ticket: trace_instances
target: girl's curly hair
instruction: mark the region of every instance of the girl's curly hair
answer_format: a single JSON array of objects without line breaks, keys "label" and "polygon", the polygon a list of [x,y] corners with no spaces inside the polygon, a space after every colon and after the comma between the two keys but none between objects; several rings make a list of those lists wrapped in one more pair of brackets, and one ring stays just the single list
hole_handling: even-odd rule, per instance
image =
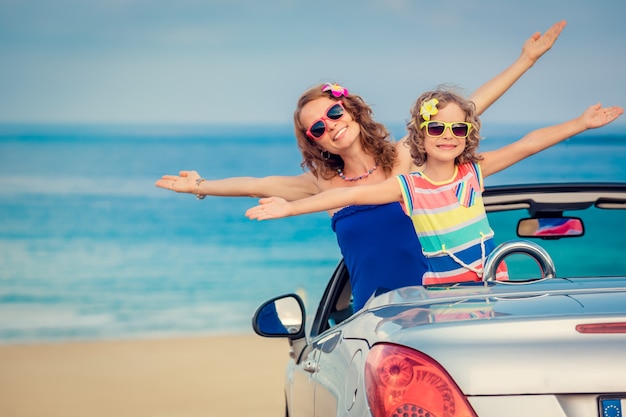
[{"label": "girl's curly hair", "polygon": [[445,108],[449,103],[456,103],[465,113],[465,122],[471,123],[472,127],[466,140],[466,144],[463,153],[456,158],[455,163],[460,164],[468,162],[477,162],[483,158],[476,154],[480,139],[480,131],[481,123],[476,111],[475,104],[471,101],[466,99],[449,87],[439,86],[437,89],[423,93],[416,101],[411,108],[411,120],[407,123],[408,135],[408,144],[411,155],[416,165],[421,166],[427,161],[427,157],[424,144],[425,138],[425,129],[420,129],[420,124],[426,120],[420,114],[420,109],[422,104],[432,99],[438,99],[437,109]]},{"label": "girl's curly hair", "polygon": [[377,165],[387,173],[391,173],[397,157],[397,151],[389,139],[390,134],[383,124],[374,121],[371,108],[359,95],[349,94],[339,99],[333,96],[330,91],[322,91],[323,85],[319,84],[304,92],[298,101],[294,116],[294,127],[298,145],[303,157],[301,167],[309,170],[316,176],[327,180],[337,175],[337,169],[344,169],[344,160],[338,155],[329,153],[320,147],[317,142],[309,138],[306,133],[309,126],[303,126],[300,120],[300,115],[304,106],[314,100],[325,97],[340,101],[345,109],[360,126],[361,130],[359,139],[365,151],[375,157]]}]

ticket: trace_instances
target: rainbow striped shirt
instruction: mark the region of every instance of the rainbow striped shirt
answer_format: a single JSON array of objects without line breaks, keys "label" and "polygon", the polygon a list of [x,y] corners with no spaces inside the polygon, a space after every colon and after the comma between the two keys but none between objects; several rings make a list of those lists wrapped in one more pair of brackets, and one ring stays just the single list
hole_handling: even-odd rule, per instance
[{"label": "rainbow striped shirt", "polygon": [[[478,274],[482,272],[484,259],[495,247],[492,230],[488,222],[481,195],[484,189],[482,173],[478,163],[467,163],[456,166],[454,175],[450,180],[442,182],[434,182],[421,172],[415,172],[397,177],[402,190],[404,211],[410,216],[422,246],[423,252],[429,264],[429,271],[423,276],[423,285],[432,284],[482,280]],[[501,263],[497,273],[497,279],[507,279],[506,265]]]}]

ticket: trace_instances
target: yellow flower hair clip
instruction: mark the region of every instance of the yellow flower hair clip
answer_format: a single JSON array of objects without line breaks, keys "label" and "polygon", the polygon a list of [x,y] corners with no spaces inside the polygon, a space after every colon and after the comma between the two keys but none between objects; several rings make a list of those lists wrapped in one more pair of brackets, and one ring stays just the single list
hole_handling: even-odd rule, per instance
[{"label": "yellow flower hair clip", "polygon": [[425,121],[429,121],[431,116],[432,116],[438,113],[437,104],[439,103],[438,99],[434,98],[426,102],[424,102],[420,108],[420,115]]}]

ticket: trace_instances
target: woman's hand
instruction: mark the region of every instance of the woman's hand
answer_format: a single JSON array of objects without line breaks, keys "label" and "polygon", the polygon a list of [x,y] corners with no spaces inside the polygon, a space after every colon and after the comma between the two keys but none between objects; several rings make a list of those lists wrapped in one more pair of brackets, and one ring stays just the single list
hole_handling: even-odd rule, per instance
[{"label": "woman's hand", "polygon": [[279,197],[270,197],[268,198],[263,198],[259,200],[259,205],[248,209],[245,214],[250,220],[263,220],[287,217],[292,215],[292,204],[284,199]]},{"label": "woman's hand", "polygon": [[195,171],[181,171],[178,176],[174,175],[164,175],[161,179],[157,180],[155,185],[160,188],[168,189],[180,193],[189,193],[196,194],[196,180],[202,177]]},{"label": "woman's hand", "polygon": [[475,103],[477,113],[480,115],[507,91],[526,71],[531,68],[542,55],[550,49],[558,38],[566,23],[565,21],[561,21],[552,25],[542,36],[540,32],[534,33],[523,45],[522,52],[513,64],[508,67],[502,72],[478,88],[469,98]]},{"label": "woman's hand", "polygon": [[566,21],[564,20],[553,24],[543,35],[539,32],[534,33],[524,44],[522,48],[522,54],[533,62],[535,62],[546,52],[550,49],[558,38],[561,32],[566,25]]}]

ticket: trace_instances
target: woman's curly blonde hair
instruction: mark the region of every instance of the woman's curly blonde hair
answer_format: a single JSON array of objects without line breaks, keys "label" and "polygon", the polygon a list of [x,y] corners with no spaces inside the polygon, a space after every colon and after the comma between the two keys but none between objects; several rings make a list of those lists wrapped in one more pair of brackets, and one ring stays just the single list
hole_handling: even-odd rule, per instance
[{"label": "woman's curly blonde hair", "polygon": [[466,116],[464,121],[473,124],[466,141],[464,152],[456,158],[455,163],[460,164],[468,162],[477,162],[483,158],[476,154],[480,139],[480,131],[481,123],[476,111],[475,104],[454,91],[451,87],[439,86],[437,89],[423,93],[416,101],[411,108],[411,119],[407,124],[408,134],[408,138],[407,142],[410,149],[410,152],[415,164],[421,167],[427,161],[427,157],[424,144],[425,138],[425,128],[420,130],[420,126],[425,120],[420,114],[420,109],[423,104],[433,99],[438,99],[437,109],[445,108],[448,104],[453,103],[457,104],[464,112]]},{"label": "woman's curly blonde hair", "polygon": [[359,139],[365,151],[374,157],[378,167],[382,168],[387,173],[391,173],[397,157],[397,152],[390,140],[390,134],[383,124],[374,121],[371,108],[360,96],[353,94],[338,98],[333,96],[331,91],[322,91],[324,84],[320,84],[304,92],[298,101],[294,116],[294,125],[298,146],[301,151],[303,158],[300,166],[309,170],[316,176],[327,180],[337,175],[337,169],[344,169],[344,160],[338,155],[329,153],[320,147],[318,143],[307,136],[306,132],[309,126],[303,126],[300,120],[301,111],[305,105],[314,100],[325,97],[342,102],[344,108],[360,126],[361,133]]}]

